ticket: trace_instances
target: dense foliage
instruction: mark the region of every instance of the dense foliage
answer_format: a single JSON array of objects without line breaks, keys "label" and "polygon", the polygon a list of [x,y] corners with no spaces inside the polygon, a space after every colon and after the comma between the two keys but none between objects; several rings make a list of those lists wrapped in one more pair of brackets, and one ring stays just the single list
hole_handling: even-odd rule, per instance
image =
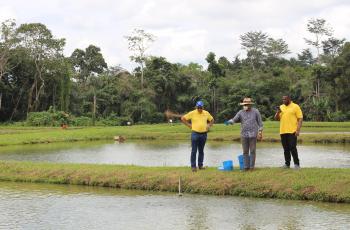
[{"label": "dense foliage", "polygon": [[307,26],[311,38],[305,40],[309,48],[305,49],[295,58],[284,58],[290,52],[284,39],[276,39],[260,31],[251,31],[240,36],[242,48],[248,53],[245,58],[236,56],[233,60],[223,57],[216,57],[215,53],[209,51],[207,57],[203,57],[208,63],[207,70],[197,63],[182,64],[169,62],[166,58],[145,55],[146,49],[139,51],[139,55],[132,47],[143,41],[143,36],[151,42],[155,38],[141,30],[137,31],[140,35],[128,36],[130,48],[134,52],[131,60],[140,65],[131,74],[120,66],[108,67],[98,46],[90,45],[84,50],[76,49],[70,57],[65,57],[62,52],[65,44],[65,39],[56,39],[45,25],[38,23],[23,24],[18,26],[14,21],[8,20],[1,24],[0,55],[0,122],[27,120],[30,125],[60,125],[65,122],[74,125],[124,125],[129,121],[136,123],[157,123],[165,121],[164,111],[169,110],[181,114],[192,109],[197,99],[204,100],[206,109],[214,115],[217,121],[222,121],[233,116],[240,109],[239,102],[246,96],[252,97],[265,119],[271,119],[276,105],[280,104],[282,95],[289,94],[295,102],[301,105],[306,120],[323,121],[341,121],[350,120],[350,42],[332,37],[331,29],[327,28],[324,19],[311,19]]}]

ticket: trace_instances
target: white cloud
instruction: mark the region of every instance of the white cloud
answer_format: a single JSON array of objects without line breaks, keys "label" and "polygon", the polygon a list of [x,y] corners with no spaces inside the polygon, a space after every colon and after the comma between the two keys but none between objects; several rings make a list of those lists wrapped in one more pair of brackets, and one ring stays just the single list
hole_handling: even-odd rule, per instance
[{"label": "white cloud", "polygon": [[12,9],[11,7],[7,6],[0,6],[0,22],[2,22],[8,19],[14,19],[16,18],[16,14],[15,13]]},{"label": "white cloud", "polygon": [[205,56],[208,51],[208,36],[207,31],[203,30],[196,30],[174,29],[163,29],[161,30],[156,30],[153,32],[158,38],[154,45],[150,51],[151,52],[157,55],[166,57],[168,59],[173,62],[178,62],[180,57],[183,62],[199,61],[192,54],[197,54],[202,60]]},{"label": "white cloud", "polygon": [[231,60],[235,55],[244,53],[241,49],[239,36],[248,31],[259,30],[269,33],[273,38],[282,38],[288,43],[293,57],[307,46],[302,38],[311,36],[306,30],[307,20],[311,18],[325,18],[334,29],[336,37],[350,39],[350,22],[348,18],[350,11],[350,3],[345,0],[296,0],[292,1],[264,0],[167,0],[120,0],[116,1],[108,0],[53,0],[49,1],[41,0],[26,1],[16,0],[8,1],[0,0],[0,20],[15,18],[18,24],[23,23],[40,22],[45,24],[57,38],[66,38],[66,55],[70,55],[75,48],[85,49],[90,43],[100,47],[105,58],[109,65],[115,65],[119,64],[129,69],[134,65],[129,60],[129,53],[124,36],[130,34],[133,28],[141,28],[156,35],[157,39],[149,51],[150,54],[163,56],[173,62],[187,63],[193,61],[204,65],[207,52],[214,51],[218,57],[225,56]]}]

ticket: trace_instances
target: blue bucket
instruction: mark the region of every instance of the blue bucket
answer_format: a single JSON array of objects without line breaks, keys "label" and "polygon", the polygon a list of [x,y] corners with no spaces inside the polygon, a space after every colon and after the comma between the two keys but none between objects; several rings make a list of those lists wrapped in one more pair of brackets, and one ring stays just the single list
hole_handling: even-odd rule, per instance
[{"label": "blue bucket", "polygon": [[244,170],[244,159],[243,155],[239,155],[238,158],[240,169],[240,170]]},{"label": "blue bucket", "polygon": [[233,170],[233,161],[231,160],[227,160],[229,161],[224,161],[223,164],[223,168],[225,171],[229,171]]},{"label": "blue bucket", "polygon": [[[240,170],[244,170],[244,156],[243,155],[239,155],[238,158],[239,163],[240,167]],[[250,155],[248,155],[249,162],[250,164]]]}]

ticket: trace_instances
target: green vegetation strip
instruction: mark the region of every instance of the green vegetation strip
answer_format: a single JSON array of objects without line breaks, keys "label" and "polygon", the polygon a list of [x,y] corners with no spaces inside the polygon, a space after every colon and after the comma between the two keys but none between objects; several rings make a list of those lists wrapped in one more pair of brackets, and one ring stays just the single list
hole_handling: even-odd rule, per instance
[{"label": "green vegetation strip", "polygon": [[[100,140],[108,139],[112,140],[114,136],[121,135],[127,139],[152,139],[185,140],[189,140],[190,130],[182,124],[156,124],[154,125],[116,126],[117,127],[69,127],[66,131],[56,127],[31,127],[9,126],[0,126],[0,146],[26,144],[79,141]],[[321,143],[350,143],[350,122],[305,122],[302,129],[302,133],[298,140],[302,142]],[[239,141],[240,137],[240,125],[228,126],[221,124],[216,124],[209,133],[208,140],[227,141]],[[264,141],[269,142],[276,142],[280,140],[279,133],[279,122],[264,122]]]},{"label": "green vegetation strip", "polygon": [[128,189],[134,189],[154,191],[159,191],[178,192],[179,177],[181,181],[182,193],[190,193],[220,195],[228,195],[273,198],[303,200],[312,200],[317,201],[350,203],[350,169],[338,169],[304,168],[298,171],[290,169],[288,170],[276,168],[259,168],[254,171],[244,173],[239,171],[225,172],[219,171],[213,167],[193,174],[188,167],[147,167],[112,165],[72,164],[37,163],[23,162],[14,162],[0,161],[0,181],[27,182],[84,185],[110,187]]}]

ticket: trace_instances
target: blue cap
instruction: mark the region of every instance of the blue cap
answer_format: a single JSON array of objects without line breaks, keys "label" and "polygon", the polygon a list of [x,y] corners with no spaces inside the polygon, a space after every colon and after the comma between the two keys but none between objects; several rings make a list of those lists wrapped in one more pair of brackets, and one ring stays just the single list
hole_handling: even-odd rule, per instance
[{"label": "blue cap", "polygon": [[197,101],[196,103],[196,107],[203,107],[204,105],[205,104],[201,101]]}]

